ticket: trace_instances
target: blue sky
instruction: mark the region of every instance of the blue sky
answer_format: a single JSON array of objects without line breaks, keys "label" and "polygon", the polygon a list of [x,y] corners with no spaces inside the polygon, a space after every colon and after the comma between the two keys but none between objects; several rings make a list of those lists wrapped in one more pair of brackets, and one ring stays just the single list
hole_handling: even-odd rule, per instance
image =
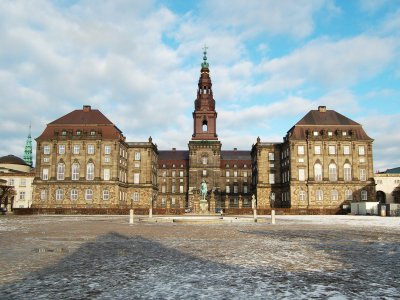
[{"label": "blue sky", "polygon": [[324,105],[362,124],[367,133],[374,139],[374,170],[383,170],[400,165],[400,114],[399,110],[400,88],[400,1],[380,0],[345,1],[323,0],[310,0],[282,1],[268,0],[145,1],[36,1],[0,1],[0,118],[2,124],[0,134],[0,156],[12,154],[22,157],[30,122],[33,137],[38,137],[48,123],[86,104],[100,110],[123,131],[128,141],[146,141],[151,134],[160,149],[186,149],[192,133],[192,113],[202,57],[202,47],[207,44],[211,75],[218,116],[217,130],[224,149],[250,149],[258,136],[264,141],[280,142],[288,130],[310,110]]}]

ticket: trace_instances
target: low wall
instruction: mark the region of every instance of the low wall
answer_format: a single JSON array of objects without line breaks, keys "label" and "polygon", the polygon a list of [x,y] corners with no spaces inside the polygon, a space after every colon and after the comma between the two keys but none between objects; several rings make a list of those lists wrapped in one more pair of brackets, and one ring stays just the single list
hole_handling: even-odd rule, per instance
[{"label": "low wall", "polygon": [[[63,215],[130,215],[130,208],[14,208],[13,211],[15,215],[25,215],[42,214],[46,215],[50,214],[52,215],[56,214]],[[280,208],[275,208],[276,215],[325,215],[346,214],[347,212],[340,209],[302,209]],[[153,208],[152,215],[181,215],[185,214],[185,209],[181,208],[173,208],[169,209],[161,208]],[[224,209],[223,213],[226,215],[252,215],[254,211],[250,208],[230,208],[228,209]],[[137,208],[133,210],[135,215],[149,215],[149,209],[145,208]],[[257,215],[271,215],[271,209],[257,209]]]}]

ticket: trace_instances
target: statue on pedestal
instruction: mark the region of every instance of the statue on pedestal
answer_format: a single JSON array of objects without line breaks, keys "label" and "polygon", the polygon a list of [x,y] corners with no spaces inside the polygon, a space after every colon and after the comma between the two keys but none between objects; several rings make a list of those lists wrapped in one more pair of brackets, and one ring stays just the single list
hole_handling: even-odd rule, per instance
[{"label": "statue on pedestal", "polygon": [[207,185],[205,180],[203,178],[200,189],[201,200],[207,200],[205,199],[207,195]]}]

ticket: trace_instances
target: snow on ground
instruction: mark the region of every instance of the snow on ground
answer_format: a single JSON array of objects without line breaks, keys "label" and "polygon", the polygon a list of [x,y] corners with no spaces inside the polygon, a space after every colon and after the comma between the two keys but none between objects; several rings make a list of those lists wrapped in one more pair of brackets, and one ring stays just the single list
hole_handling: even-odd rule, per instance
[{"label": "snow on ground", "polygon": [[364,216],[284,216],[278,215],[276,225],[270,225],[268,216],[260,216],[268,221],[260,223],[192,224],[160,223],[141,222],[136,217],[134,224],[128,224],[129,216],[0,216],[0,252],[2,256],[2,266],[0,270],[0,299],[198,299],[304,299],[317,298],[340,299],[396,299],[400,294],[400,241],[399,218]]}]

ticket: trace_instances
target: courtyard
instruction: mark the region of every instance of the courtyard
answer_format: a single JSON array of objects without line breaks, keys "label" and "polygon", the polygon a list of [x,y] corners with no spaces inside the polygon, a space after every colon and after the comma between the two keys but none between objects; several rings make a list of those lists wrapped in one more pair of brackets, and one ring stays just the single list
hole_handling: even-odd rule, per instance
[{"label": "courtyard", "polygon": [[1,257],[0,280],[0,299],[207,299],[280,299],[284,298],[297,299],[323,298],[346,299],[398,298],[400,294],[400,218],[368,216],[277,216],[276,224],[272,225],[268,216],[259,216],[261,222],[251,223],[251,217],[232,218],[230,222],[172,222],[166,218],[160,218],[158,223],[136,215],[133,224],[129,224],[129,216],[72,216],[46,215],[23,216],[8,215],[0,217],[0,249]]}]

